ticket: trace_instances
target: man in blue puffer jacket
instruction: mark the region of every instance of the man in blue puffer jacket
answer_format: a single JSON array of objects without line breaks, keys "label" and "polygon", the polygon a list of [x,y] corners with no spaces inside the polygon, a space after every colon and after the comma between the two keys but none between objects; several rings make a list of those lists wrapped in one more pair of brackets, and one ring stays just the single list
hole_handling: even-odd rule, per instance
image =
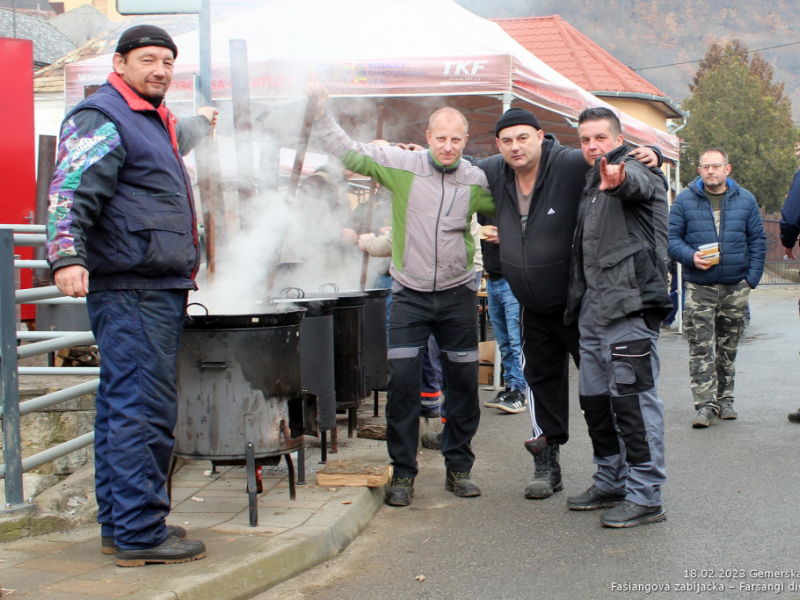
[{"label": "man in blue puffer jacket", "polygon": [[[738,415],[733,406],[735,359],[750,290],[756,287],[763,273],[766,251],[766,239],[759,210],[754,196],[729,177],[732,168],[724,151],[712,147],[701,154],[698,169],[700,176],[676,197],[670,215],[669,240],[669,255],[683,265],[686,290],[685,325],[690,347],[690,382],[697,412],[691,426],[703,429],[716,422],[718,416],[722,419],[736,419]],[[698,247],[718,242],[718,254],[705,257]]]}]

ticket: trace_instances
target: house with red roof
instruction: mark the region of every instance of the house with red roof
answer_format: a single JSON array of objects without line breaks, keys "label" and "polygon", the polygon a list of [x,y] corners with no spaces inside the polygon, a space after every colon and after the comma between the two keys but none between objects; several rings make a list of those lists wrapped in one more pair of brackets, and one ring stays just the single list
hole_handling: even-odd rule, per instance
[{"label": "house with red roof", "polygon": [[558,15],[544,17],[494,19],[512,38],[549,66],[581,87],[629,115],[662,131],[667,131],[668,119],[683,118],[683,113],[665,93],[642,77],[572,26]]}]

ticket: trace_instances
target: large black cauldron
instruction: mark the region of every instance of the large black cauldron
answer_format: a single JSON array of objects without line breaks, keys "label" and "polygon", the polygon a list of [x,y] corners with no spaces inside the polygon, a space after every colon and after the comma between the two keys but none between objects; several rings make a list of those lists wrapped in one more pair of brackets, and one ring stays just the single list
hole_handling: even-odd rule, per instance
[{"label": "large black cauldron", "polygon": [[365,291],[366,296],[365,300],[363,332],[364,339],[363,356],[366,379],[366,393],[374,392],[374,414],[378,417],[378,391],[385,391],[388,387],[388,353],[387,330],[387,300],[390,293],[390,289],[373,289]]},{"label": "large black cauldron", "polygon": [[178,420],[174,453],[176,457],[210,460],[216,464],[246,464],[248,468],[248,492],[252,472],[251,525],[254,521],[255,479],[255,464],[277,464],[284,455],[290,468],[290,488],[294,487],[294,474],[289,453],[302,448],[305,434],[315,435],[317,430],[316,398],[302,391],[299,330],[304,310],[295,310],[276,314],[190,316],[185,322],[178,357]]},{"label": "large black cauldron", "polygon": [[326,460],[327,437],[326,432],[336,427],[336,387],[334,367],[334,315],[333,310],[337,299],[327,298],[274,299],[278,306],[296,305],[307,310],[300,326],[301,363],[303,389],[317,397],[319,416],[319,427],[321,434],[322,462]]},{"label": "large black cauldron", "polygon": [[[336,302],[333,308],[334,326],[334,367],[336,391],[336,412],[348,412],[348,437],[354,437],[355,433],[358,407],[362,404],[366,394],[366,375],[363,363],[363,333],[364,311],[366,294],[358,292],[341,292],[335,291],[331,293],[306,294],[305,298],[335,298]],[[336,452],[336,431],[334,427],[332,434],[332,452]]]}]

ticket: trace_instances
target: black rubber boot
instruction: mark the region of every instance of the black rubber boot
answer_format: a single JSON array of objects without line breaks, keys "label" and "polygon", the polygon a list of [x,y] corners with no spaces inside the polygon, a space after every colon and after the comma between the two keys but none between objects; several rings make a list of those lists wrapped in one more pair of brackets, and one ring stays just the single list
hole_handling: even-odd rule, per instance
[{"label": "black rubber boot", "polygon": [[[103,554],[115,554],[117,550],[113,536],[109,537],[103,536],[101,538],[101,550]],[[169,535],[177,538],[183,540],[187,538],[187,532],[183,527],[171,525],[167,525],[167,528]]]},{"label": "black rubber boot", "polygon": [[563,489],[559,459],[559,444],[548,444],[544,437],[540,437],[525,441],[525,447],[534,456],[535,469],[534,480],[525,488],[525,498],[530,499],[544,499]]},{"label": "black rubber boot", "polygon": [[171,535],[165,542],[153,548],[129,550],[117,548],[115,562],[118,567],[136,567],[143,566],[148,563],[170,564],[187,562],[204,558],[206,550],[204,543],[199,540],[182,540]]},{"label": "black rubber boot", "polygon": [[406,477],[393,477],[385,498],[385,503],[390,506],[409,506],[414,495],[414,478]]},{"label": "black rubber boot", "polygon": [[481,491],[478,485],[471,480],[471,475],[469,471],[450,471],[449,468],[446,472],[446,477],[445,490],[453,492],[456,496],[463,497],[477,497],[481,495]]}]

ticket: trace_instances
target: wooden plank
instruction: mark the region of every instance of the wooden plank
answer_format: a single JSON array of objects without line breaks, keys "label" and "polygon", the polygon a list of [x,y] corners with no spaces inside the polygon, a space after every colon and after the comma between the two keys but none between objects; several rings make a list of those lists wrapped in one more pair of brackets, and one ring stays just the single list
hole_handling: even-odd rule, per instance
[{"label": "wooden plank", "polygon": [[334,460],[328,462],[325,468],[317,472],[317,482],[319,486],[338,487],[380,487],[389,482],[392,472],[392,466],[360,463],[350,460]]}]

